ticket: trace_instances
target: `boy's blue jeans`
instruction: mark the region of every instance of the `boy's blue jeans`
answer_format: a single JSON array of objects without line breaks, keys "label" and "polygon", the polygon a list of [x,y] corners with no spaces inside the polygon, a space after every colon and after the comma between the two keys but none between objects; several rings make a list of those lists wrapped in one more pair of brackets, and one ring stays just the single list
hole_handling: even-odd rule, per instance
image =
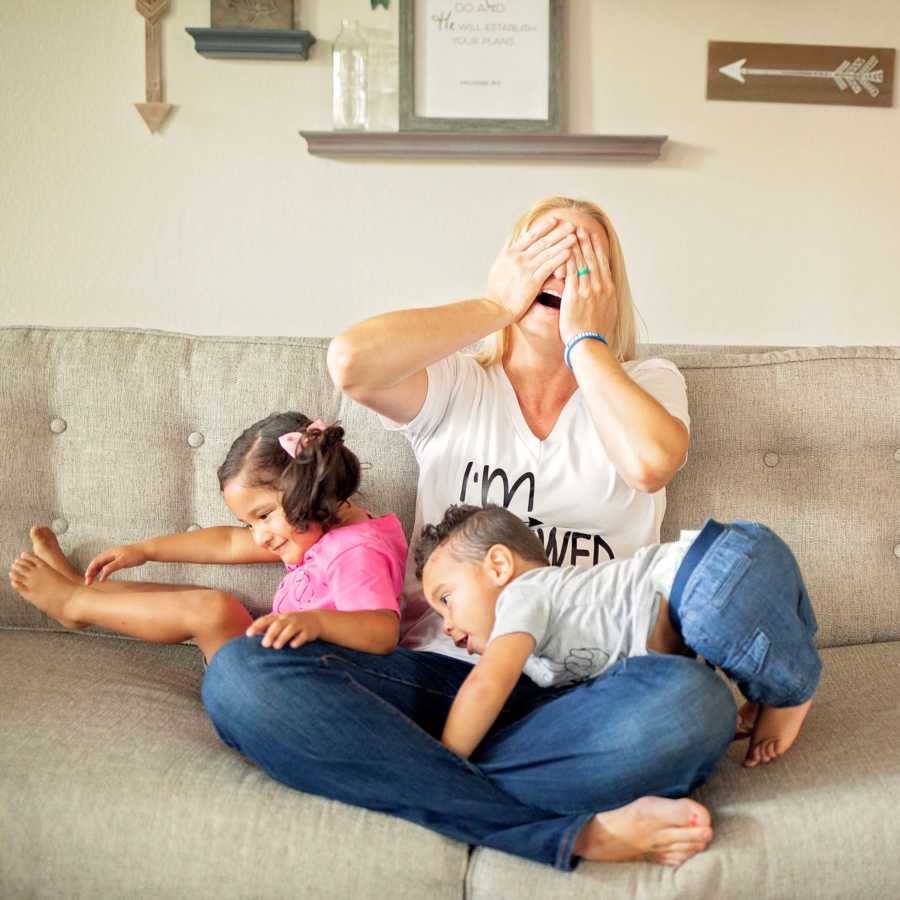
[{"label": "boy's blue jeans", "polygon": [[458,757],[438,742],[450,707],[471,666],[452,657],[400,648],[382,657],[315,641],[296,649],[263,649],[260,638],[239,637],[224,645],[214,657],[203,680],[203,701],[222,739],[276,779],[301,791],[392,814],[464,842],[490,847],[570,871],[578,863],[572,852],[575,840],[595,812],[615,809],[645,795],[680,797],[709,778],[733,738],[737,711],[727,686],[711,669],[683,656],[653,655],[624,659],[597,679],[567,688],[542,690],[523,675],[494,726],[469,761]]},{"label": "boy's blue jeans", "polygon": [[818,625],[797,563],[788,546],[768,528],[757,523],[738,520],[725,526],[709,518],[678,568],[669,599],[669,616],[688,646],[735,681],[745,697],[754,702],[783,707],[800,705],[814,695],[823,668],[813,640]]}]

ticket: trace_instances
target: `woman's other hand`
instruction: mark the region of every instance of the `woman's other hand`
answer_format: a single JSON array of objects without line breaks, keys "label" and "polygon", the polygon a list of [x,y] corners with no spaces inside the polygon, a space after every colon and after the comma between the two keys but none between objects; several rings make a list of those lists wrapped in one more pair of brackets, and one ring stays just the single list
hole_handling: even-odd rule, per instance
[{"label": "woman's other hand", "polygon": [[89,564],[84,575],[86,585],[90,586],[96,580],[102,583],[115,571],[125,568],[140,566],[147,562],[147,557],[138,544],[115,546],[95,556]]},{"label": "woman's other hand", "polygon": [[503,248],[493,264],[488,277],[487,298],[499,304],[508,314],[510,323],[518,321],[529,309],[548,277],[558,268],[566,263],[576,242],[573,225],[550,216],[537,221],[510,246]]},{"label": "woman's other hand", "polygon": [[[579,226],[577,230],[577,241],[566,263],[565,285],[561,301],[559,323],[561,339],[565,343],[576,334],[586,331],[597,331],[609,340],[614,329],[618,312],[616,289],[600,236]],[[586,269],[590,271],[580,277],[577,272]]]}]

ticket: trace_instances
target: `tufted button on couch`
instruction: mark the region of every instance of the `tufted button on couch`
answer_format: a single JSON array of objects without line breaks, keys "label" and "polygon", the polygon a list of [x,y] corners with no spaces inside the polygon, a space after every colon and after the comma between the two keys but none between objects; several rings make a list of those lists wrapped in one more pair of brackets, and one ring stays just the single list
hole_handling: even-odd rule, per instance
[{"label": "tufted button on couch", "polygon": [[[491,850],[471,848],[398,819],[293,791],[276,783],[219,742],[200,702],[201,656],[193,645],[154,646],[97,632],[66,633],[0,582],[0,897],[9,898],[444,898],[711,898],[900,898],[900,433],[900,347],[783,348],[647,346],[641,355],[664,355],[679,365],[688,383],[693,442],[688,463],[669,488],[663,539],[712,517],[758,519],[775,528],[796,551],[817,613],[824,666],[823,682],[800,739],[787,756],[762,769],[743,770],[739,744],[696,796],[711,808],[717,837],[709,849],[676,870],[646,864],[582,865],[570,875]],[[354,449],[370,465],[362,485],[367,506],[412,522],[417,469],[404,439],[382,430],[371,413],[339,396],[326,374],[326,339],[202,338],[151,331],[0,328],[0,557],[5,567],[27,546],[29,525],[50,522],[68,556],[80,569],[103,548],[155,534],[232,521],[218,493],[215,471],[234,437],[248,424],[280,408],[343,421]],[[276,566],[225,567],[150,564],[120,577],[199,583],[236,592],[256,615],[266,610],[281,573]]]}]

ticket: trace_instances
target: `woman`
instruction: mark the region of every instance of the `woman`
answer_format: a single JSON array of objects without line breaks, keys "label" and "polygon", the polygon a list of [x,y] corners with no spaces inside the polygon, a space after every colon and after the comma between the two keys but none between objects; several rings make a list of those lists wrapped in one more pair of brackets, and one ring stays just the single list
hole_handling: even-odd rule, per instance
[{"label": "woman", "polygon": [[[278,779],[299,789],[398,815],[460,840],[496,848],[570,871],[579,860],[649,859],[675,866],[706,847],[712,837],[710,812],[684,795],[709,777],[734,734],[735,706],[727,689],[709,669],[683,657],[655,655],[631,659],[590,683],[543,691],[523,677],[497,722],[469,761],[451,754],[438,740],[456,691],[471,668],[460,640],[427,605],[413,578],[407,577],[400,647],[387,657],[369,656],[313,641],[284,658],[241,638],[220,649],[204,679],[204,700],[222,738]],[[520,221],[491,269],[485,297],[438,307],[395,312],[364,321],[333,340],[327,357],[333,379],[347,394],[380,414],[386,427],[406,433],[420,467],[413,541],[425,521],[437,521],[451,502],[496,502],[533,525],[555,564],[589,564],[657,542],[665,505],[665,486],[685,461],[689,439],[685,385],[675,366],[661,359],[635,363],[633,310],[618,239],[608,217],[593,204],[554,196],[538,203]],[[460,349],[489,337],[478,360],[462,355]]]}]

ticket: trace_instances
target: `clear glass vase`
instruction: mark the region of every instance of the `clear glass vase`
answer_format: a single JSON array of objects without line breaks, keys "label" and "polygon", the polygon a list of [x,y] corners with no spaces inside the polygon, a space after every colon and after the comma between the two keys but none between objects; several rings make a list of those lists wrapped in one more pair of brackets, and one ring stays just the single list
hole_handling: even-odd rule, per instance
[{"label": "clear glass vase", "polygon": [[379,132],[397,131],[399,127],[398,90],[399,62],[399,50],[396,34],[390,29],[374,28],[363,28],[363,34],[368,44],[367,89],[367,126],[370,131]]},{"label": "clear glass vase", "polygon": [[333,66],[332,84],[333,90],[333,126],[335,130],[363,130],[367,128],[368,46],[356,20],[342,19],[341,30],[333,44],[332,58]]}]

